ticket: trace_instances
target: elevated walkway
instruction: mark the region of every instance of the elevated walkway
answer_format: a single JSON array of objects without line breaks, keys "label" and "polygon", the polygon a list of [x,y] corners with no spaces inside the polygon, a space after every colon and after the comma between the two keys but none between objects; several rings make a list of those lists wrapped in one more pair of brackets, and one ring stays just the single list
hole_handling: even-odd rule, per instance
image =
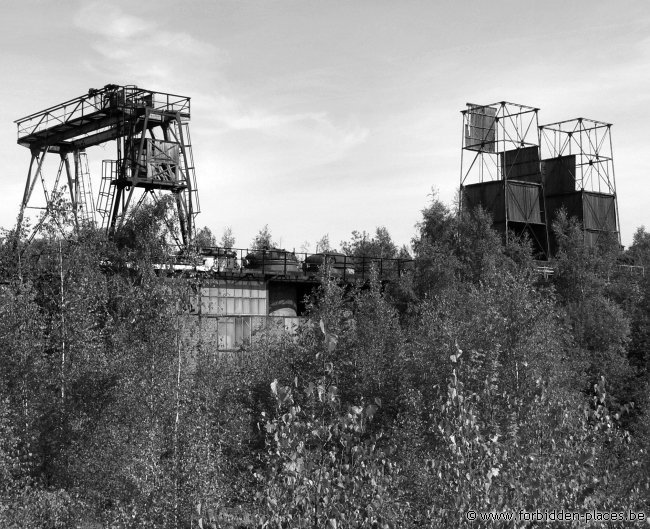
[{"label": "elevated walkway", "polygon": [[18,129],[18,144],[33,150],[40,150],[46,148],[51,152],[68,152],[100,144],[124,136],[133,123],[144,118],[145,109],[149,109],[149,121],[152,128],[169,119],[178,117],[189,120],[190,116],[190,101],[188,97],[152,91],[132,86],[107,85],[103,88],[96,90],[92,89],[84,95],[22,118],[16,121]]},{"label": "elevated walkway", "polygon": [[392,281],[415,269],[415,262],[411,259],[380,258],[365,256],[349,256],[338,253],[323,253],[313,254],[288,251],[280,249],[266,250],[257,250],[214,247],[200,248],[203,264],[184,263],[180,260],[173,267],[173,271],[180,273],[196,273],[205,278],[213,278],[244,279],[248,278],[317,283],[320,279],[325,266],[331,277],[350,283],[368,281],[375,272],[380,281]]}]

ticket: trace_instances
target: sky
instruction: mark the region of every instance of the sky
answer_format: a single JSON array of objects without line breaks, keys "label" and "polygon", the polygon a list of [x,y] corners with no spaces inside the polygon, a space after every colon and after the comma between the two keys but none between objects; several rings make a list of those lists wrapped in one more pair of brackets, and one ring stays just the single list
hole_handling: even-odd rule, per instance
[{"label": "sky", "polygon": [[[581,117],[613,123],[612,136],[622,242],[628,246],[638,226],[650,227],[649,131],[650,113],[650,4],[645,0],[507,1],[315,0],[87,1],[4,0],[0,9],[0,95],[0,149],[4,163],[0,201],[0,227],[12,228],[18,213],[30,159],[29,150],[17,145],[15,120],[113,82],[191,97],[191,132],[201,209],[196,226],[208,226],[217,237],[230,225],[238,247],[246,247],[265,224],[283,249],[314,249],[316,241],[327,234],[334,247],[350,237],[352,230],[373,232],[384,225],[398,244],[408,244],[416,232],[415,225],[434,194],[452,208],[459,184],[462,122],[461,112],[467,102],[481,104],[508,101],[540,108],[539,124]],[[103,145],[88,150],[94,187],[99,185],[101,159],[109,157]],[[52,182],[56,168],[43,176]]]}]

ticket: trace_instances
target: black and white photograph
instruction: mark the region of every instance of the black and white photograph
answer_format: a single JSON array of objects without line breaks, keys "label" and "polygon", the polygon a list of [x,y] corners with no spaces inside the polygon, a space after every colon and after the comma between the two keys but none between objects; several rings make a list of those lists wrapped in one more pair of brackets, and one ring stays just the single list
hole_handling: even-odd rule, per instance
[{"label": "black and white photograph", "polygon": [[0,529],[339,529],[650,528],[650,3],[644,0],[453,1],[449,0],[4,0],[0,6],[0,154],[3,160],[0,200]]}]

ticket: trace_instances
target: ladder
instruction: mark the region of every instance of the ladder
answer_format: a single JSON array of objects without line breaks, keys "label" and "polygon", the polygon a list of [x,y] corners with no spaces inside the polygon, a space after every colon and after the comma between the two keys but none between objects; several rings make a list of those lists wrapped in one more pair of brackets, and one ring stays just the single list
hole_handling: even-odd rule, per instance
[{"label": "ladder", "polygon": [[117,178],[118,160],[103,160],[102,163],[102,179],[101,177],[100,187],[97,199],[96,210],[100,217],[100,228],[107,228],[113,204],[113,199],[114,195],[111,189],[111,182]]},{"label": "ladder", "polygon": [[187,172],[186,176],[187,180],[191,183],[190,202],[192,205],[192,224],[200,211],[199,197],[196,180],[195,170],[189,126],[189,122],[181,122],[180,127],[180,136],[182,139],[183,147],[180,154],[180,167],[186,168]]},{"label": "ladder", "polygon": [[179,179],[185,186],[181,193],[182,199],[181,201],[183,212],[179,211],[179,214],[188,216],[181,223],[185,222],[188,230],[184,237],[187,236],[188,241],[194,238],[195,234],[195,219],[200,210],[191,140],[188,121],[183,119],[180,113],[175,113],[175,119],[170,119],[169,123],[168,134],[169,139],[175,141],[180,146],[178,165],[180,172]]},{"label": "ladder", "polygon": [[95,206],[93,199],[92,185],[90,175],[88,160],[85,150],[80,150],[74,152],[75,173],[77,188],[77,214],[83,225],[94,225],[96,221]]}]

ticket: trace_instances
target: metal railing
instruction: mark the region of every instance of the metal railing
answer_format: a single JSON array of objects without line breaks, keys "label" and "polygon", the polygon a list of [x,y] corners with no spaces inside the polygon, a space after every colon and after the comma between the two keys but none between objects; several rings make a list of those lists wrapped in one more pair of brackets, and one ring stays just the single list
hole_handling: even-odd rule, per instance
[{"label": "metal railing", "polygon": [[174,265],[176,269],[209,273],[219,276],[245,275],[252,276],[276,276],[292,279],[307,279],[316,280],[325,268],[331,277],[338,277],[346,281],[370,279],[373,269],[380,279],[395,279],[414,269],[414,261],[410,259],[386,258],[367,256],[350,256],[339,253],[320,253],[314,254],[276,249],[262,249],[209,247],[200,249],[203,264],[184,263],[181,259]]},{"label": "metal railing", "polygon": [[18,129],[18,140],[58,126],[69,124],[96,113],[103,112],[128,111],[138,108],[150,107],[156,112],[179,113],[186,118],[190,116],[190,97],[151,91],[132,86],[107,85],[106,87],[96,90],[89,90],[88,94],[73,99],[22,118],[15,121]]}]

